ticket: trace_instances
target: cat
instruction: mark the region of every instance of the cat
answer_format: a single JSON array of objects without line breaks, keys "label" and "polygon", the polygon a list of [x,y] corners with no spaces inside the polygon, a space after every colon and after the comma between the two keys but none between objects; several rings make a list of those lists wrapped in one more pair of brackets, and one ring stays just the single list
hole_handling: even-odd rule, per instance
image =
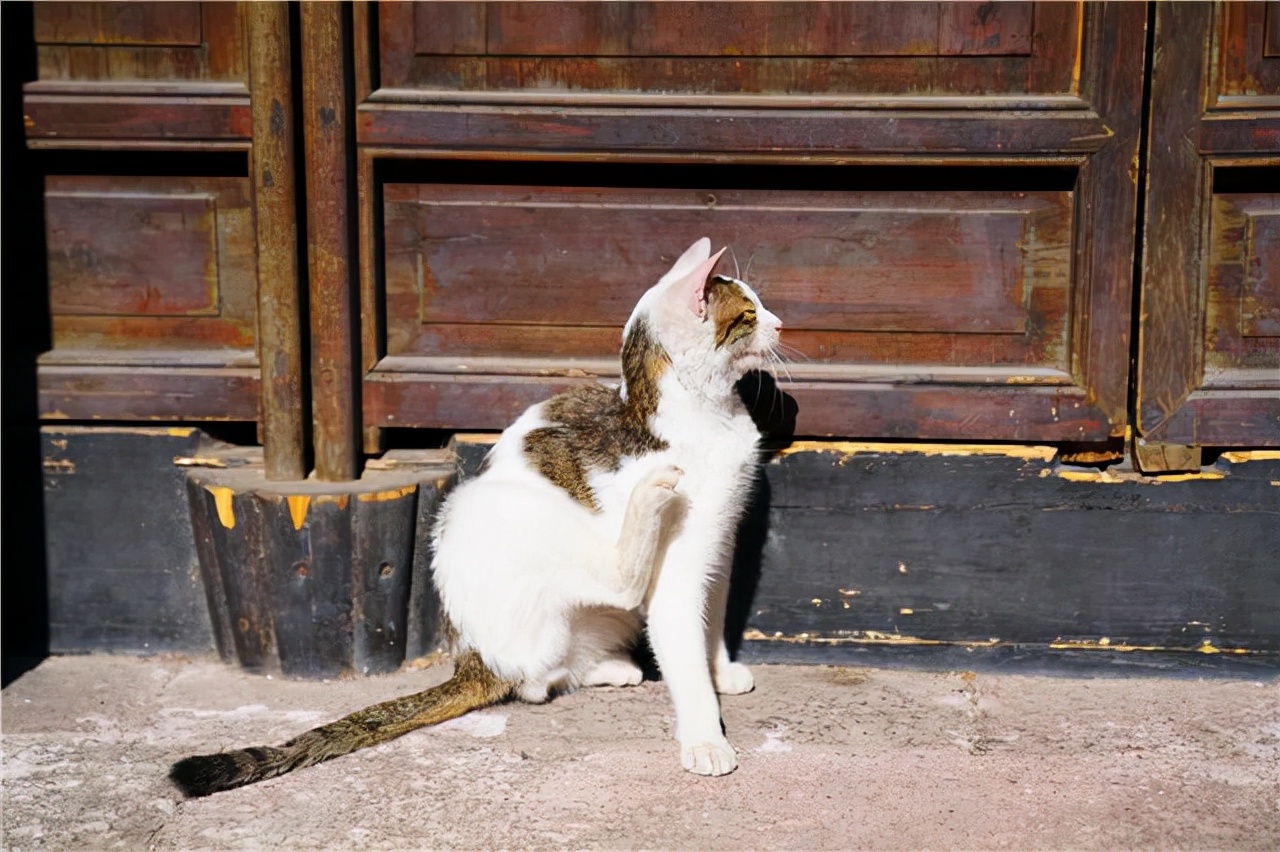
[{"label": "cat", "polygon": [[768,369],[776,359],[781,324],[743,280],[712,274],[725,249],[714,254],[706,237],[695,242],[638,302],[623,331],[621,385],[585,385],[528,408],[498,439],[476,475],[448,495],[433,527],[433,577],[458,650],[453,677],[439,686],[367,708],[280,745],[186,758],[173,766],[170,776],[188,796],[200,796],[276,776],[513,698],[536,703],[583,686],[639,684],[643,674],[629,654],[644,629],[674,705],[681,764],[692,773],[721,776],[737,768],[736,753],[722,730],[718,694],[744,694],[755,687],[750,669],[730,659],[723,636],[733,538],[755,473],[759,433],[737,392],[737,382],[748,372]]}]

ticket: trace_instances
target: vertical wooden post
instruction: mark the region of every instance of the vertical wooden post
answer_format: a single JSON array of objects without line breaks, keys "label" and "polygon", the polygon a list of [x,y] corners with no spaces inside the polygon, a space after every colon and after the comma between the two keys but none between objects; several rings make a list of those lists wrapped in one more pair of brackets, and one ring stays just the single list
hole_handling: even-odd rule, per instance
[{"label": "vertical wooden post", "polygon": [[346,69],[348,58],[347,4],[331,2],[305,2],[301,4],[301,37],[303,77],[303,122],[306,177],[308,257],[310,285],[312,405],[316,476],[323,481],[353,480],[357,475],[359,406],[354,384],[357,362],[351,253],[354,249],[350,235],[351,210],[350,139]]},{"label": "vertical wooden post", "polygon": [[301,309],[298,272],[293,109],[288,8],[285,2],[263,2],[248,4],[251,91],[253,200],[258,251],[258,338],[261,367],[261,412],[265,474],[268,480],[295,480],[305,478],[303,366],[301,344]]}]

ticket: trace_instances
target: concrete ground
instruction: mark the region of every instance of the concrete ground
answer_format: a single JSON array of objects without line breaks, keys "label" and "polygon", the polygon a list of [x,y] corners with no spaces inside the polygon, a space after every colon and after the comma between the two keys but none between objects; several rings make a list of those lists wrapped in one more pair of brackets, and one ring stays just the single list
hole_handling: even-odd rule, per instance
[{"label": "concrete ground", "polygon": [[192,753],[277,742],[358,707],[440,681],[448,674],[448,664],[405,670],[392,676],[326,683],[293,682],[250,675],[211,660],[91,656],[50,659],[3,690],[3,847],[21,849],[381,848],[918,849],[1280,849],[1280,686],[1274,680],[1092,679],[823,667],[758,667],[756,692],[723,700],[727,733],[739,750],[740,767],[726,778],[700,778],[680,770],[665,687],[661,683],[581,692],[542,706],[504,705],[270,782],[185,802],[164,777],[172,760]]}]

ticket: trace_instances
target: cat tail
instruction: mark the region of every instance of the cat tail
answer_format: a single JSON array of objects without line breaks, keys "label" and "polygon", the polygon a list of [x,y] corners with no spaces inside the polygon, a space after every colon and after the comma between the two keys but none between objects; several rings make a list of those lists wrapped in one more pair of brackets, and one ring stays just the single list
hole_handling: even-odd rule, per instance
[{"label": "cat tail", "polygon": [[338,720],[307,732],[279,746],[255,747],[217,754],[188,757],[173,765],[169,777],[189,797],[198,797],[271,778],[396,738],[413,730],[461,716],[470,711],[506,701],[513,696],[516,684],[499,678],[485,665],[477,652],[468,650],[458,657],[453,675],[448,681],[423,691],[367,707]]}]

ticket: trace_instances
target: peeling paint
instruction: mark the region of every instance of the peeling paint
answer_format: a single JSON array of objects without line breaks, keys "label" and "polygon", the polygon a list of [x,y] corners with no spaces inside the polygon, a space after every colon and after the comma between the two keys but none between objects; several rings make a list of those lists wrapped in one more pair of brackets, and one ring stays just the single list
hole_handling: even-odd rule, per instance
[{"label": "peeling paint", "polygon": [[1210,469],[1194,472],[1165,475],[1146,475],[1133,471],[1093,470],[1059,468],[1045,468],[1038,474],[1042,478],[1053,476],[1071,482],[1084,482],[1114,484],[1131,483],[1154,485],[1165,483],[1192,481],[1212,481],[1225,479],[1227,475],[1224,471]]},{"label": "peeling paint", "polygon": [[172,463],[177,466],[187,467],[188,466],[218,468],[226,468],[228,463],[223,459],[212,457],[198,457],[200,456],[188,457],[179,456],[173,458]]},{"label": "peeling paint", "polygon": [[955,444],[821,441],[797,441],[777,453],[775,460],[791,454],[806,452],[835,453],[842,455],[837,463],[842,465],[855,455],[866,454],[890,454],[894,455],[915,454],[931,456],[1000,456],[1025,460],[1049,462],[1053,460],[1057,452],[1054,447],[1037,445]]},{"label": "peeling paint", "polygon": [[1280,460],[1280,450],[1253,450],[1249,451],[1231,451],[1223,452],[1219,458],[1233,464],[1252,461],[1273,460]]},{"label": "peeling paint", "polygon": [[749,627],[742,636],[745,641],[763,641],[802,644],[814,644],[835,646],[844,645],[896,645],[919,646],[952,646],[970,648],[994,647],[1000,644],[1000,639],[994,637],[988,640],[947,640],[929,639],[896,633],[889,633],[871,630],[850,632],[846,635],[834,636],[822,636],[803,633],[789,636],[778,631],[770,635]]},{"label": "peeling paint", "polygon": [[205,489],[213,496],[219,519],[225,529],[234,529],[236,525],[232,502],[235,493],[229,486],[205,485]]},{"label": "peeling paint", "polygon": [[382,491],[372,492],[364,492],[357,494],[357,499],[361,502],[381,502],[399,499],[415,492],[417,484],[410,484],[399,488]]},{"label": "peeling paint", "polygon": [[74,462],[69,459],[45,457],[42,464],[43,469],[46,473],[67,474],[74,474],[76,471],[76,466]]},{"label": "peeling paint", "polygon": [[305,522],[311,498],[307,495],[291,495],[286,497],[286,501],[295,530],[300,530]]},{"label": "peeling paint", "polygon": [[1182,646],[1136,645],[1120,642],[1112,642],[1107,636],[1096,640],[1066,640],[1058,639],[1048,645],[1054,650],[1082,650],[1109,651],[1128,653],[1136,651],[1155,652],[1167,652],[1246,655],[1256,652],[1241,648],[1222,648],[1214,646],[1207,638],[1195,647]]}]

